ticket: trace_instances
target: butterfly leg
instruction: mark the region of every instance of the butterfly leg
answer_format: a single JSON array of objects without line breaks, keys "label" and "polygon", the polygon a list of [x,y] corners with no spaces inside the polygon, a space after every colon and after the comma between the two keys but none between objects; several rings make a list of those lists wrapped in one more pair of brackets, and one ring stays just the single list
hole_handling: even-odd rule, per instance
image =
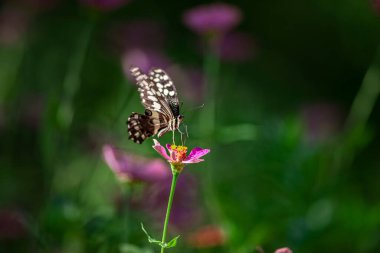
[{"label": "butterfly leg", "polygon": [[176,131],[172,131],[173,144],[175,145],[175,133],[174,132]]},{"label": "butterfly leg", "polygon": [[[181,135],[181,144],[183,147],[185,143],[184,142],[183,138],[184,134],[180,129],[179,127],[178,130],[178,131]],[[187,129],[186,127],[186,131],[187,133]]]}]

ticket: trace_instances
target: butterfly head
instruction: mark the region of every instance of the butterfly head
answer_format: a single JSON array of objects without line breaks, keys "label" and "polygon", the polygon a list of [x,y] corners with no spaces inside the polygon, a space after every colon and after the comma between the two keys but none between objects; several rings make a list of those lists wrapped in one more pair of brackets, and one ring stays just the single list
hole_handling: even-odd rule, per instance
[{"label": "butterfly head", "polygon": [[170,130],[173,131],[179,128],[179,124],[180,126],[182,122],[184,117],[182,116],[184,115],[179,114],[178,116],[174,118],[171,122],[173,124],[169,124]]},{"label": "butterfly head", "polygon": [[184,115],[180,115],[182,114],[178,115],[177,119],[178,117],[178,122],[181,123],[182,123],[182,122],[184,119]]}]

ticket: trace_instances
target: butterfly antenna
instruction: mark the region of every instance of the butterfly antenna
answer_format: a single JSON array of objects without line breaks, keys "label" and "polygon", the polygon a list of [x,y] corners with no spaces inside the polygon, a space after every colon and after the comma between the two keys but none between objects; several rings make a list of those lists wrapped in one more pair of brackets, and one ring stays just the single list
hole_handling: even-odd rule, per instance
[{"label": "butterfly antenna", "polygon": [[194,111],[195,110],[202,109],[205,105],[206,104],[202,104],[200,105],[185,111],[184,112]]}]

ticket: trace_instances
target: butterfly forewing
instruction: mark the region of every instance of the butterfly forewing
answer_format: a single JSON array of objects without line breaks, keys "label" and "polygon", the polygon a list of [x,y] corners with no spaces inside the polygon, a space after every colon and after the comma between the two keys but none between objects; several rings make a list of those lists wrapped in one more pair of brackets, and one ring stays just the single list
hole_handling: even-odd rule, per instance
[{"label": "butterfly forewing", "polygon": [[141,101],[145,108],[148,109],[160,112],[169,116],[173,115],[172,114],[170,107],[165,98],[163,94],[159,90],[155,82],[153,81],[137,67],[133,67],[131,70],[132,75],[135,77],[137,85],[139,86],[138,91],[139,92]]},{"label": "butterfly forewing", "polygon": [[174,117],[178,116],[179,114],[179,102],[177,92],[173,82],[169,76],[164,70],[157,68],[153,68],[149,73],[149,77],[150,81],[153,85],[152,87],[160,97],[163,97],[166,103],[164,104],[169,106],[170,110]]}]

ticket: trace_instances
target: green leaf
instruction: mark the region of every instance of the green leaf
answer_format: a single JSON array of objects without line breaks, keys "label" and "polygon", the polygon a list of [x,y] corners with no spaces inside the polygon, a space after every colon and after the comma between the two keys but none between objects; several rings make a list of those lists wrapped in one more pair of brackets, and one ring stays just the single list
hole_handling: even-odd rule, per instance
[{"label": "green leaf", "polygon": [[177,241],[180,236],[180,235],[177,236],[171,240],[167,243],[162,243],[162,242],[151,237],[146,230],[143,225],[143,223],[141,223],[141,227],[143,231],[146,235],[148,239],[149,242],[155,244],[159,245],[162,248],[171,248],[176,246],[177,245]]},{"label": "green leaf", "polygon": [[180,236],[180,235],[177,236],[172,239],[172,240],[167,243],[166,244],[165,248],[171,248],[176,246],[177,245],[177,241]]},{"label": "green leaf", "polygon": [[161,241],[155,239],[150,236],[146,230],[143,225],[143,223],[141,223],[141,227],[144,233],[145,233],[147,237],[149,242],[152,243],[160,245],[162,247],[166,246],[162,244]]}]

